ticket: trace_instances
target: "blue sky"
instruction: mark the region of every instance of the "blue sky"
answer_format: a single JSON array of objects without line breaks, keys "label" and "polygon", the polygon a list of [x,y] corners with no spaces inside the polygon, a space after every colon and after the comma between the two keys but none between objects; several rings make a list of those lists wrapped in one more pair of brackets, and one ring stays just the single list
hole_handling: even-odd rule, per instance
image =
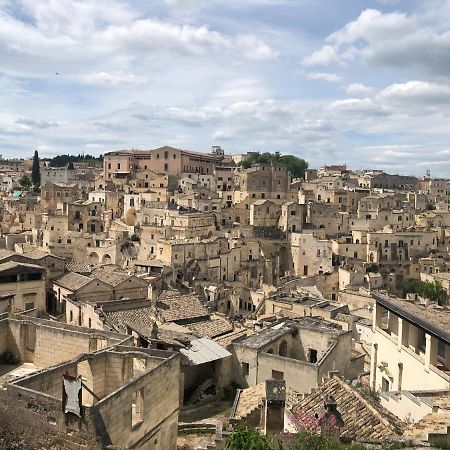
[{"label": "blue sky", "polygon": [[163,145],[206,151],[213,145],[221,145],[227,152],[272,151],[295,154],[306,159],[314,167],[329,163],[346,163],[352,168],[381,168],[390,172],[423,175],[428,168],[434,176],[450,176],[450,0],[129,0],[0,0],[0,152],[6,157],[29,157],[36,148],[42,156],[85,151],[96,154],[123,148],[151,148]]}]

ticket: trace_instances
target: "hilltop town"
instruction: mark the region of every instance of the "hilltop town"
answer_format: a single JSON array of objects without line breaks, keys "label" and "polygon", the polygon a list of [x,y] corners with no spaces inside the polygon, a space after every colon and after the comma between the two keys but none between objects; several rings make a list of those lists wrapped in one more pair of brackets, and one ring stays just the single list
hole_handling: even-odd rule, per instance
[{"label": "hilltop town", "polygon": [[386,442],[416,447],[450,445],[450,179],[390,174],[378,169],[352,170],[344,164],[311,168],[303,160],[287,154],[250,152],[234,155],[215,145],[208,154],[166,146],[149,150],[128,149],[111,151],[98,158],[60,156],[56,158],[0,159],[0,448],[92,449],[97,448],[158,450],[223,448],[237,430],[248,427],[267,437],[298,431],[298,417],[334,417],[339,440],[384,449]]}]

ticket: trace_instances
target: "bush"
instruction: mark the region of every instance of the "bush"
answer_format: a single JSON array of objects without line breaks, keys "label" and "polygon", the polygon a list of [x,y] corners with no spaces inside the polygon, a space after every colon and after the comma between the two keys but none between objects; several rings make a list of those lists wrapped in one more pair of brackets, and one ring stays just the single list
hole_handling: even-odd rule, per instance
[{"label": "bush", "polygon": [[405,293],[415,293],[422,297],[422,298],[426,298],[432,301],[436,301],[440,306],[445,306],[448,302],[448,298],[447,293],[441,282],[437,280],[432,281],[434,282],[413,280],[405,285]]},{"label": "bush", "polygon": [[131,235],[130,240],[134,242],[140,242],[140,236],[137,234],[135,233]]},{"label": "bush", "polygon": [[271,450],[273,449],[271,441],[267,438],[258,433],[257,431],[248,427],[240,428],[233,433],[228,440],[225,447],[226,450]]},{"label": "bush", "polygon": [[374,389],[370,387],[362,387],[360,390],[360,391],[364,397],[365,397],[369,400],[377,402],[380,402],[380,397],[379,392]]}]

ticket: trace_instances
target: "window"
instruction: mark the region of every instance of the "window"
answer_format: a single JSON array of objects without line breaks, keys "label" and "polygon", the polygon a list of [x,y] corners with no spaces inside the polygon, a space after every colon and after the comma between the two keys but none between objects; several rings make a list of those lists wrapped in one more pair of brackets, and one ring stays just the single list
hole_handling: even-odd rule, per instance
[{"label": "window", "polygon": [[73,320],[73,312],[74,311],[70,310],[70,322],[74,321]]},{"label": "window", "polygon": [[164,154],[164,159],[166,159],[166,161],[169,157],[168,151],[165,151]]},{"label": "window", "polygon": [[29,302],[25,303],[25,305],[24,310],[27,311],[34,309],[34,302]]},{"label": "window", "polygon": [[132,428],[139,425],[143,422],[144,414],[144,389],[139,389],[141,390],[136,391],[132,394],[131,417],[131,424]]},{"label": "window", "polygon": [[117,169],[120,170],[121,166],[121,165],[119,162],[117,165]]},{"label": "window", "polygon": [[164,165],[164,171],[168,171],[169,170],[168,165],[166,162]]},{"label": "window", "polygon": [[272,370],[272,379],[277,380],[283,380],[284,378],[284,373],[280,371],[274,370]]},{"label": "window", "polygon": [[316,349],[314,349],[310,348],[308,354],[309,352],[309,362],[314,364],[317,363],[317,353],[318,353]]},{"label": "window", "polygon": [[108,169],[111,169],[111,163],[108,163]]},{"label": "window", "polygon": [[88,327],[91,328],[92,326],[92,322],[90,317],[88,320]]},{"label": "window", "polygon": [[249,374],[249,363],[243,362],[241,363],[242,371],[242,375],[244,376],[248,376]]},{"label": "window", "polygon": [[389,385],[390,384],[388,380],[384,377],[382,379],[382,391],[384,392],[388,392],[390,390]]}]

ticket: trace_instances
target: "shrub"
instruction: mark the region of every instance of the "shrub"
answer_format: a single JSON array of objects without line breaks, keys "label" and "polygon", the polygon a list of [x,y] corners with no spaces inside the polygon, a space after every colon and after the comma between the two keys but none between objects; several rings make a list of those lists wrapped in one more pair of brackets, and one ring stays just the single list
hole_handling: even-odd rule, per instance
[{"label": "shrub", "polygon": [[273,449],[271,441],[267,438],[258,433],[257,431],[248,427],[242,427],[237,430],[231,435],[226,444],[225,449],[228,450],[271,450]]}]

